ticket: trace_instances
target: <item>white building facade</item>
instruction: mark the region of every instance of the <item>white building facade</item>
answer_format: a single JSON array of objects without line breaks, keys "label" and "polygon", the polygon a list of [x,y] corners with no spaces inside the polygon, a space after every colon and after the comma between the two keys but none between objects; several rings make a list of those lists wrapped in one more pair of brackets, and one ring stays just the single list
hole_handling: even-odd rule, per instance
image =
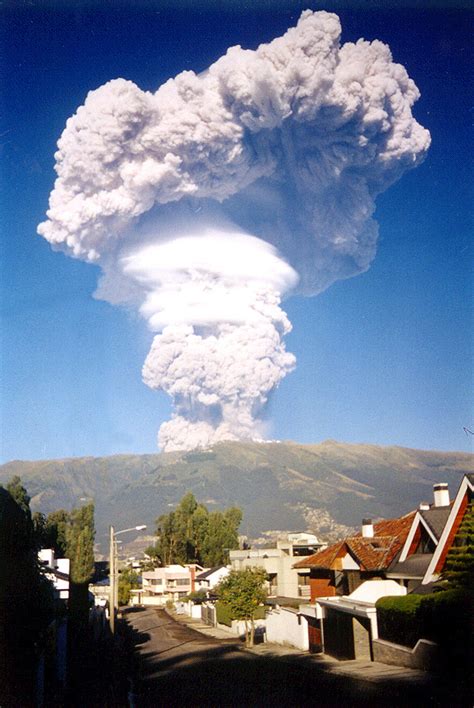
[{"label": "white building facade", "polygon": [[293,568],[293,564],[302,556],[311,555],[321,549],[323,545],[316,536],[308,533],[290,533],[283,539],[277,541],[276,548],[261,548],[245,550],[231,550],[229,554],[232,569],[237,570],[256,567],[263,568],[269,577],[268,584],[269,597],[284,597],[302,599],[310,599],[309,574],[309,569],[298,570]]}]

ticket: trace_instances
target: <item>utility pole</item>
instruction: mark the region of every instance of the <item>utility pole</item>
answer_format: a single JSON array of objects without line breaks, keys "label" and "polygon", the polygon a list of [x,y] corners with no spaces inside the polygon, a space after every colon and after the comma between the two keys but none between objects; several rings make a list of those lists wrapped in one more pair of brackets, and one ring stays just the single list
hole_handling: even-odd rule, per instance
[{"label": "utility pole", "polygon": [[115,631],[115,537],[114,528],[111,524],[110,529],[109,565],[109,624],[112,635]]},{"label": "utility pole", "polygon": [[115,532],[114,528],[111,524],[109,532],[109,624],[112,635],[115,631],[115,611],[118,606],[118,568],[117,547],[116,536],[120,534],[132,531],[141,531],[147,529],[146,525],[140,525]]}]

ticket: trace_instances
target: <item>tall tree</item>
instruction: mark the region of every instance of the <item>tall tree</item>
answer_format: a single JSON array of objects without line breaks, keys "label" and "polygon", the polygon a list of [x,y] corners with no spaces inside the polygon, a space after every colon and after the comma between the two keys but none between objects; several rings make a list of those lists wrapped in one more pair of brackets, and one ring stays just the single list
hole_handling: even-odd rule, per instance
[{"label": "tall tree", "polygon": [[19,476],[15,475],[10,481],[7,486],[7,490],[13,499],[26,515],[31,518],[30,502],[30,498],[25,487],[23,485]]},{"label": "tall tree", "polygon": [[208,566],[218,565],[227,562],[229,548],[238,548],[238,530],[242,517],[240,509],[233,507],[223,512],[209,512],[203,504],[198,503],[192,493],[187,493],[182,499],[175,511],[160,516],[157,520],[157,533],[158,539],[155,550],[163,565],[174,563],[185,563],[196,562]]},{"label": "tall tree", "polygon": [[472,595],[474,592],[474,502],[472,499],[467,508],[452,545],[447,555],[445,564],[442,575],[443,580],[447,581],[447,586],[453,588],[468,590]]},{"label": "tall tree", "polygon": [[207,534],[204,540],[204,546],[202,556],[204,565],[213,566],[228,562],[228,551],[234,548],[238,548],[238,537],[237,532],[241,521],[242,515],[239,509],[232,508],[223,513],[218,511],[209,513]]},{"label": "tall tree", "polygon": [[67,554],[71,562],[70,574],[72,582],[78,584],[87,584],[93,576],[94,570],[94,540],[95,536],[94,519],[94,504],[90,503],[72,511],[70,517],[70,524],[67,530]]},{"label": "tall tree", "polygon": [[0,486],[0,695],[0,705],[31,705],[35,684],[36,652],[41,645],[44,631],[53,618],[55,610],[53,586],[41,572],[37,557],[37,546],[29,504],[29,498],[19,478],[15,478],[8,486],[15,496]]},{"label": "tall tree", "polygon": [[75,686],[80,684],[83,679],[81,668],[87,652],[89,603],[88,602],[88,584],[94,572],[94,505],[91,503],[71,511],[70,522],[67,528],[67,555],[70,559],[69,618],[68,646],[69,668],[71,684]]},{"label": "tall tree", "polygon": [[68,550],[68,543],[67,539],[69,526],[71,522],[70,514],[62,508],[49,514],[46,519],[46,547],[50,547],[53,548],[57,557],[66,557]]}]

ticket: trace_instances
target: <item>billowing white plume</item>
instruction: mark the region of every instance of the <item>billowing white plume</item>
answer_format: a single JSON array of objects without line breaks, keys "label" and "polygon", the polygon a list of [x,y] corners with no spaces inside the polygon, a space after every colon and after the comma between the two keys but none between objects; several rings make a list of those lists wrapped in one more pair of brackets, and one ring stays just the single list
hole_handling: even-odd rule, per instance
[{"label": "billowing white plume", "polygon": [[285,352],[281,337],[291,328],[279,300],[298,285],[299,293],[316,294],[338,279],[350,277],[367,269],[375,254],[378,227],[372,218],[377,195],[424,158],[430,142],[429,133],[415,121],[410,110],[420,93],[401,65],[393,63],[389,48],[379,41],[339,45],[340,25],[336,14],[304,11],[297,25],[282,37],[253,51],[233,47],[201,76],[187,70],[161,86],[155,94],[141,91],[134,83],[119,78],[93,91],[67,124],[56,152],[57,178],[46,220],[37,229],[51,244],[87,261],[100,263],[104,273],[97,295],[115,303],[136,301],[156,335],[142,374],[147,385],[170,393],[176,409],[171,421],[162,425],[159,438],[163,449],[193,448],[224,439],[256,438],[263,434],[259,417],[271,390],[294,365],[294,357]]}]

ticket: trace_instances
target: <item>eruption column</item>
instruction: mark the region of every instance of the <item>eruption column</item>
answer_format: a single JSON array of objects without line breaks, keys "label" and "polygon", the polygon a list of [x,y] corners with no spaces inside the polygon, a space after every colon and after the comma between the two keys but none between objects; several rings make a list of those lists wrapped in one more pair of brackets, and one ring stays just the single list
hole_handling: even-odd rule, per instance
[{"label": "eruption column", "polygon": [[155,93],[143,92],[133,82],[118,78],[89,93],[85,102],[67,122],[55,156],[58,177],[50,197],[47,219],[37,231],[56,248],[102,267],[103,276],[96,295],[113,303],[138,306],[156,335],[142,374],[147,385],[167,391],[176,406],[172,420],[160,428],[160,444],[167,449],[205,445],[221,439],[262,436],[261,413],[271,390],[294,365],[294,358],[283,349],[282,336],[291,328],[279,301],[293,289],[303,295],[317,295],[334,282],[366,271],[375,256],[378,228],[372,217],[377,196],[426,157],[431,135],[411,115],[420,92],[402,65],[394,62],[389,48],[379,41],[340,44],[341,27],[336,14],[307,11],[284,35],[252,51],[235,46],[200,75],[188,70],[163,84]]},{"label": "eruption column", "polygon": [[297,283],[296,273],[280,258],[272,246],[252,236],[209,229],[203,235],[177,238],[161,245],[150,245],[123,260],[124,273],[139,282],[146,294],[141,310],[151,329],[161,331],[154,339],[143,369],[143,381],[152,388],[164,390],[173,400],[175,412],[171,420],[161,425],[158,444],[165,450],[201,447],[223,440],[256,439],[263,437],[263,425],[259,416],[267,401],[269,393],[294,366],[295,357],[285,351],[282,338],[292,327],[279,305],[281,296]]}]

